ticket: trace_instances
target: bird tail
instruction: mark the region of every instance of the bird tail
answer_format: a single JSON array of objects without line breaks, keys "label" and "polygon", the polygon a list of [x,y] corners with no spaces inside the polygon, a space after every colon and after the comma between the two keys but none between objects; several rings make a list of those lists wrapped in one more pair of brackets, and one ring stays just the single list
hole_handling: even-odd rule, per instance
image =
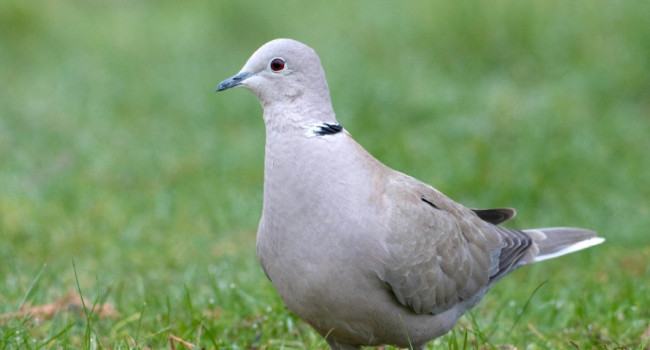
[{"label": "bird tail", "polygon": [[537,262],[558,257],[567,254],[575,252],[602,243],[605,239],[597,236],[596,232],[580,228],[554,227],[556,228],[545,228],[524,230],[524,232],[532,238],[538,250],[537,254],[533,257],[531,262]]}]

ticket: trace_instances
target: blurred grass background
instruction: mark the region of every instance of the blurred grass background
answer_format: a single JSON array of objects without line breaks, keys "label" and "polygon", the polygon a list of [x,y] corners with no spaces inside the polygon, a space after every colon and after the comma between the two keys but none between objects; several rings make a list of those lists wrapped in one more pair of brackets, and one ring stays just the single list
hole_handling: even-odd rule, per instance
[{"label": "blurred grass background", "polygon": [[[644,348],[650,336],[650,233],[650,1],[473,1],[416,3],[381,1],[280,2],[26,1],[8,0],[0,4],[0,310],[0,348],[157,348],[169,346],[169,334],[208,348],[319,348],[326,343],[285,309],[261,271],[255,255],[255,230],[261,211],[264,129],[260,107],[252,94],[240,90],[214,95],[216,84],[237,72],[256,48],[275,37],[291,37],[312,46],[320,55],[328,77],[337,118],[371,153],[391,167],[417,177],[470,207],[515,206],[520,214],[509,226],[520,228],[558,225],[590,227],[608,239],[604,246],[521,270],[503,280],[457,328],[434,344],[451,348],[501,347],[510,344],[520,348]],[[120,315],[112,318],[90,317],[63,310],[48,320],[14,315],[24,304],[45,305],[76,289],[97,303],[112,303]]]}]

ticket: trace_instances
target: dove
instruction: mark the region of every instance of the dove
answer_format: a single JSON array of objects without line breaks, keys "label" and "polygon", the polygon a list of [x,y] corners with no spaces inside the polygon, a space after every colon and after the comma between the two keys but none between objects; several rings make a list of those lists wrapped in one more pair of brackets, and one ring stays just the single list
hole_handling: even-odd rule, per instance
[{"label": "dove", "polygon": [[292,39],[276,39],[265,44],[255,51],[238,73],[218,85],[217,92],[233,88],[246,88],[256,95],[262,106],[266,132],[265,147],[263,209],[257,233],[257,253],[264,272],[289,310],[306,322],[324,337],[331,349],[358,349],[362,346],[392,345],[422,350],[429,341],[447,333],[462,315],[478,303],[488,290],[503,277],[519,267],[570,253],[602,243],[604,239],[587,229],[562,227],[518,230],[498,226],[516,215],[514,208],[470,209],[454,201],[431,186],[386,166],[367,152],[337,121],[331,102],[328,84],[319,58],[315,51],[306,45]]}]

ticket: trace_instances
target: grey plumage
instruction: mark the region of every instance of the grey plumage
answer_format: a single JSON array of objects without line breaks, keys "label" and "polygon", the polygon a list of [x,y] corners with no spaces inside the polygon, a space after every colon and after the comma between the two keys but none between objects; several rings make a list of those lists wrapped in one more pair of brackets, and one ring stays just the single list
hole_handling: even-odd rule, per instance
[{"label": "grey plumage", "polygon": [[469,209],[453,201],[432,187],[382,164],[363,149],[337,122],[331,105],[328,86],[319,58],[311,48],[290,39],[278,39],[264,45],[256,51],[237,75],[220,83],[216,91],[242,86],[255,93],[263,106],[266,136],[263,212],[258,231],[257,244],[258,255],[264,271],[289,309],[308,323],[325,338],[332,349],[357,349],[361,346],[387,344],[421,349],[428,341],[446,333],[467,310],[475,305],[496,281],[520,266],[588,247],[603,242],[593,231],[576,228],[555,228],[518,231],[496,226],[516,215],[513,209]]}]

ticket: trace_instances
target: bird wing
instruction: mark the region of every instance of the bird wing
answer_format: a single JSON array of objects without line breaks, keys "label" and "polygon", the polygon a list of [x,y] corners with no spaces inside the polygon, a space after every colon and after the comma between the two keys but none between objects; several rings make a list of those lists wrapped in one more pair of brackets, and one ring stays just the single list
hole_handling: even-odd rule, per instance
[{"label": "bird wing", "polygon": [[515,217],[516,213],[515,209],[511,208],[496,208],[492,209],[472,209],[473,212],[483,220],[490,223],[494,225],[498,225],[502,223]]},{"label": "bird wing", "polygon": [[480,299],[492,283],[515,268],[532,243],[523,232],[501,228],[493,225],[484,217],[450,199],[430,186],[401,173],[388,178],[383,189],[383,205],[388,212],[388,234],[386,238],[387,260],[380,278],[389,285],[397,300],[417,313],[439,313],[448,310],[459,303],[467,301],[470,308]]}]

